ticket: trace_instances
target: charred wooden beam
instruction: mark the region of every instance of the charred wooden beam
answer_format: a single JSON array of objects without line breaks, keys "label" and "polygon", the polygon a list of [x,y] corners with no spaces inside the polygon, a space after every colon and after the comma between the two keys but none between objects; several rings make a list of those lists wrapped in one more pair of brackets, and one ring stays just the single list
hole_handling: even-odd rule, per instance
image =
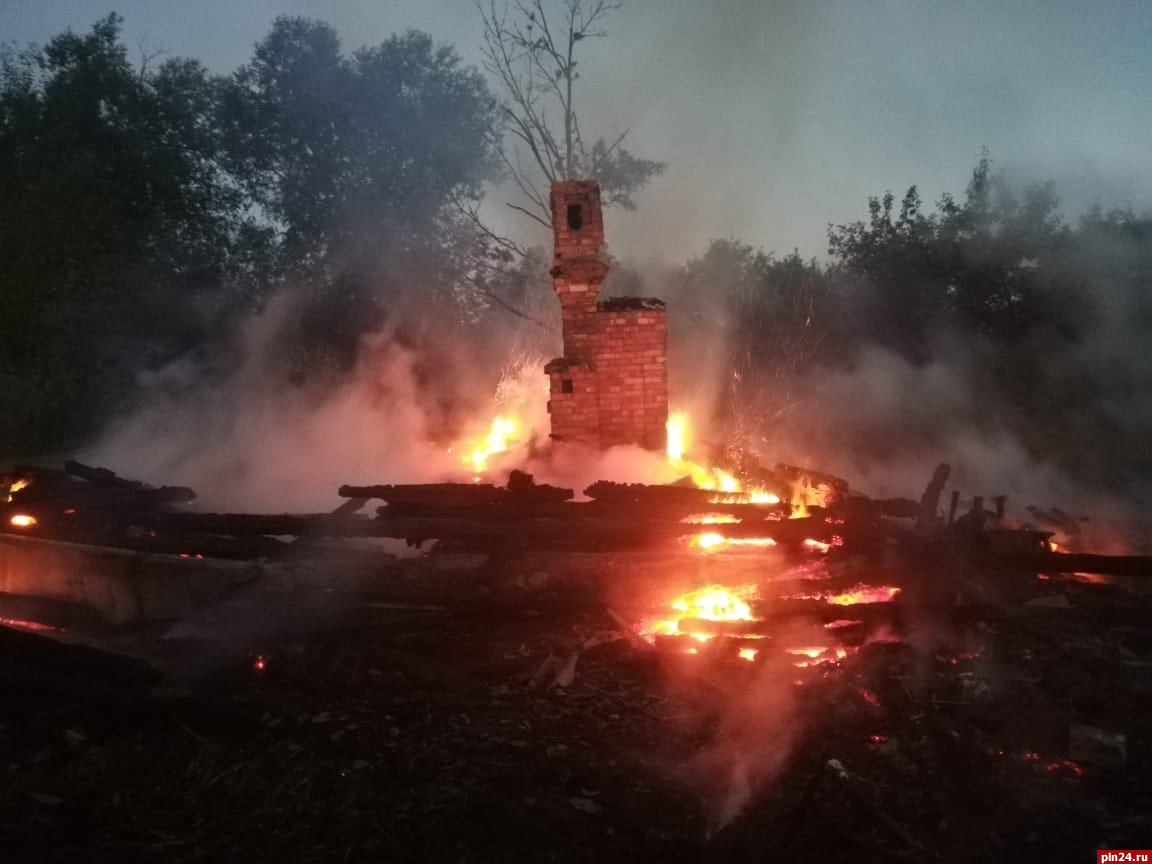
[{"label": "charred wooden beam", "polygon": [[994,567],[1044,573],[1084,573],[1115,576],[1152,577],[1152,556],[1125,556],[1048,552],[1036,552],[1022,555],[986,555],[986,563]]},{"label": "charred wooden beam", "polygon": [[920,502],[919,512],[917,516],[917,529],[922,532],[928,531],[936,522],[940,499],[951,472],[951,466],[946,463],[940,463],[935,469],[932,477],[928,483],[922,496]]},{"label": "charred wooden beam", "polygon": [[[487,521],[518,521],[528,518],[589,518],[608,521],[612,520],[662,522],[678,522],[691,517],[716,514],[733,517],[733,522],[715,523],[722,528],[737,521],[747,524],[762,524],[768,521],[782,521],[779,508],[768,505],[736,504],[708,504],[702,508],[694,505],[664,504],[642,505],[625,501],[549,502],[517,502],[510,499],[493,504],[469,506],[448,506],[418,502],[394,502],[376,509],[382,515],[409,518],[475,519]],[[702,531],[707,530],[710,523],[693,523]]]},{"label": "charred wooden beam", "polygon": [[543,484],[536,484],[532,475],[522,471],[513,469],[510,473],[507,488],[510,498],[518,502],[530,501],[534,503],[558,503],[571,500],[574,496],[574,490]]},{"label": "charred wooden beam", "polygon": [[679,518],[702,513],[734,513],[751,519],[755,514],[762,518],[785,515],[790,512],[790,507],[783,503],[752,503],[747,493],[728,493],[716,490],[706,490],[689,486],[630,484],[599,481],[584,489],[584,493],[599,506],[656,508],[666,517]]},{"label": "charred wooden beam", "polygon": [[88,466],[73,460],[69,460],[64,463],[64,468],[67,473],[96,485],[147,494],[149,498],[158,502],[173,503],[186,503],[196,499],[196,494],[191,488],[175,486],[152,487],[140,482],[121,478],[109,469],[97,467]]},{"label": "charred wooden beam", "polygon": [[389,536],[378,532],[374,520],[327,514],[306,515],[288,514],[272,515],[254,514],[180,513],[158,513],[140,515],[137,522],[140,527],[238,537],[252,535],[283,536],[299,536],[303,535],[356,537]]},{"label": "charred wooden beam", "polygon": [[104,540],[103,544],[147,553],[179,555],[184,556],[193,555],[234,560],[245,560],[257,558],[275,558],[285,555],[291,547],[286,543],[271,536],[254,535],[232,536],[167,529],[155,535],[149,534],[130,536],[122,540]]},{"label": "charred wooden beam", "polygon": [[507,490],[490,484],[467,484],[455,483],[408,485],[341,486],[338,493],[343,497],[385,500],[390,506],[399,505],[463,508],[505,504],[523,507],[554,504],[569,500],[574,496],[573,490],[531,483],[531,476],[516,472],[520,477],[514,477]]},{"label": "charred wooden beam", "polygon": [[464,507],[498,503],[504,500],[507,492],[491,484],[441,483],[437,484],[375,485],[364,486],[342,485],[337,492],[343,498],[379,499],[390,503],[394,502],[446,506]]}]

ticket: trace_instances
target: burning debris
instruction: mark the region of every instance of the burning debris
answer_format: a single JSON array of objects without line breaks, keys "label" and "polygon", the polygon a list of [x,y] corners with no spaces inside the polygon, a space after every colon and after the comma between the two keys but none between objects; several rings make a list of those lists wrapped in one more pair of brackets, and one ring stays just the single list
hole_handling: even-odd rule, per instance
[{"label": "burning debris", "polygon": [[[82,561],[114,549],[141,562],[174,557],[189,569],[132,587],[137,594],[179,587],[175,616],[221,598],[201,589],[210,572],[241,569],[266,595],[246,595],[263,616],[273,591],[309,607],[336,593],[353,613],[309,651],[303,638],[240,646],[245,687],[298,689],[311,668],[313,687],[347,686],[356,701],[371,693],[390,713],[362,720],[392,745],[421,732],[395,718],[430,692],[461,699],[452,740],[501,741],[505,751],[579,775],[599,751],[580,737],[592,716],[605,730],[632,717],[639,740],[660,745],[659,762],[686,766],[683,780],[699,807],[682,813],[669,835],[717,860],[757,860],[767,844],[785,854],[817,841],[845,810],[861,817],[836,840],[875,857],[917,856],[959,841],[958,826],[979,825],[991,833],[994,853],[1020,849],[980,805],[987,793],[1009,812],[1029,813],[1033,799],[1013,810],[1014,791],[1089,795],[1084,781],[1100,776],[1128,790],[1148,774],[1146,731],[1131,720],[1146,700],[1147,596],[1138,580],[1152,575],[1152,558],[1095,554],[1083,523],[1060,510],[1030,508],[1032,525],[1008,520],[1004,496],[943,500],[952,471],[940,464],[918,498],[871,499],[831,473],[784,464],[768,469],[746,454],[715,466],[694,455],[687,416],[668,412],[664,305],[654,300],[596,300],[607,268],[599,259],[604,232],[596,184],[563,182],[552,190],[557,242],[553,277],[562,308],[564,356],[548,364],[553,446],[640,444],[671,483],[627,483],[608,478],[570,488],[536,481],[525,460],[497,483],[493,465],[509,463],[536,437],[516,415],[500,414],[483,437],[452,451],[466,482],[343,485],[333,512],[294,514],[216,513],[191,510],[197,494],[185,487],[151,487],[81,463],[14,469],[0,487],[0,648],[32,670],[0,665],[0,683],[61,698],[118,703],[154,698],[159,666],[56,641],[92,631],[57,585],[30,608],[12,590],[33,584],[30,562]],[[625,809],[657,771],[631,763],[600,785],[575,781],[562,800],[582,817],[610,818],[613,805]],[[571,712],[579,759],[545,732],[564,709]],[[457,753],[436,772],[456,777],[470,761]],[[380,549],[390,539],[418,550],[403,559]],[[1102,709],[1117,692],[1133,714]],[[328,709],[307,715],[308,728],[328,725]],[[157,623],[144,615],[105,623]],[[330,734],[337,745],[358,721]]]}]

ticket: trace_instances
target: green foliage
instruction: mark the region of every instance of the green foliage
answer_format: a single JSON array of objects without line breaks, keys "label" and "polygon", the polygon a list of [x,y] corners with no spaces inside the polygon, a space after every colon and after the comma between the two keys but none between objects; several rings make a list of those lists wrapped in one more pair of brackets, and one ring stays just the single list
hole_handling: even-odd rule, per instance
[{"label": "green foliage", "polygon": [[219,143],[210,128],[216,84],[196,61],[171,60],[154,69],[132,67],[118,37],[120,19],[109,15],[84,36],[69,32],[52,39],[43,50],[6,54],[0,88],[0,196],[5,203],[0,216],[0,305],[5,310],[0,352],[0,372],[11,385],[3,392],[20,394],[0,407],[6,419],[0,451],[29,451],[73,444],[122,399],[136,363],[168,356],[203,340],[219,290],[233,270],[233,260],[260,243],[261,233],[244,218],[241,199],[216,166]]},{"label": "green foliage", "polygon": [[816,262],[802,259],[796,251],[780,259],[736,240],[714,240],[702,257],[692,260],[679,271],[675,292],[675,313],[671,318],[672,370],[679,381],[699,382],[700,373],[722,376],[721,396],[713,420],[731,440],[747,444],[767,431],[798,403],[805,374],[815,367],[839,360],[841,299],[833,276]]},{"label": "green foliage", "polygon": [[495,103],[478,71],[463,67],[452,48],[435,45],[427,35],[412,31],[346,56],[333,29],[310,19],[280,17],[256,49],[253,61],[239,70],[225,89],[220,114],[229,166],[251,198],[280,229],[280,251],[285,268],[312,290],[314,307],[300,336],[314,351],[345,364],[355,355],[357,337],[395,308],[437,302],[445,313],[458,309],[457,289],[485,245],[450,203],[478,200],[482,183],[494,173],[498,139]]},{"label": "green foliage", "polygon": [[829,229],[830,253],[845,275],[858,282],[859,313],[871,338],[915,360],[924,360],[930,352],[929,339],[943,327],[1006,345],[1047,327],[1069,332],[1074,328],[1070,286],[1056,267],[1072,237],[1057,213],[1058,200],[1052,183],[1030,185],[1018,199],[1006,182],[990,175],[990,160],[985,153],[975,168],[963,205],[945,194],[933,214],[925,214],[916,187],[909,188],[898,208],[891,192],[869,200],[869,219]]},{"label": "green foliage", "polygon": [[0,54],[0,192],[0,305],[5,311],[0,347],[0,453],[33,453],[76,445],[129,399],[136,372],[208,343],[233,310],[258,308],[276,286],[291,285],[310,299],[288,354],[298,359],[297,373],[351,360],[361,335],[392,311],[432,301],[443,314],[465,320],[459,287],[485,247],[475,228],[449,203],[478,200],[482,183],[496,170],[497,109],[481,75],[423,33],[410,32],[346,56],[329,26],[302,18],[279,18],[245,67],[229,78],[212,77],[195,59],[132,63],[120,39],[120,19],[113,14],[83,34],[64,32],[42,48]]}]

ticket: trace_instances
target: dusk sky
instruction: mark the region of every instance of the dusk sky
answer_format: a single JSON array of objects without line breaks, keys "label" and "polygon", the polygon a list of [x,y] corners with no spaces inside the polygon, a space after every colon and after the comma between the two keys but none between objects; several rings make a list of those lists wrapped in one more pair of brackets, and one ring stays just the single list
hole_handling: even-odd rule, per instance
[{"label": "dusk sky", "polygon": [[[586,128],[608,135],[629,127],[633,152],[668,162],[668,172],[640,196],[638,213],[611,217],[609,239],[616,251],[636,258],[661,257],[676,261],[703,250],[712,237],[734,236],[770,251],[824,255],[826,225],[864,217],[867,196],[918,184],[929,203],[945,190],[961,194],[982,147],[988,146],[996,167],[1020,182],[1053,178],[1070,216],[1092,203],[1146,209],[1152,206],[1152,3],[1136,0],[1019,0],[1012,2],[913,0],[629,0],[605,22],[610,36],[588,46],[581,83]],[[480,18],[470,0],[203,0],[182,3],[146,0],[0,0],[0,38],[9,42],[43,42],[66,27],[83,30],[113,9],[123,15],[126,42],[199,58],[219,73],[241,65],[278,14],[308,15],[332,23],[350,49],[412,27],[454,44],[467,62],[479,62]]]}]

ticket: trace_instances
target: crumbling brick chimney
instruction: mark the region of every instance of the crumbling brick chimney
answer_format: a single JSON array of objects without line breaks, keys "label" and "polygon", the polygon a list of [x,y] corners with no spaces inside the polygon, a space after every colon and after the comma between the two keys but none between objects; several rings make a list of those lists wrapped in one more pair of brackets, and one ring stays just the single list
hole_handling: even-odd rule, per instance
[{"label": "crumbling brick chimney", "polygon": [[590,181],[566,181],[552,185],[551,202],[555,240],[555,259],[551,273],[561,305],[564,356],[552,361],[544,368],[550,379],[551,437],[560,442],[578,442],[600,448],[632,444],[659,451],[666,447],[667,397],[667,328],[664,302],[650,298],[620,298],[597,300],[609,267],[598,257],[605,238],[598,183]]}]

